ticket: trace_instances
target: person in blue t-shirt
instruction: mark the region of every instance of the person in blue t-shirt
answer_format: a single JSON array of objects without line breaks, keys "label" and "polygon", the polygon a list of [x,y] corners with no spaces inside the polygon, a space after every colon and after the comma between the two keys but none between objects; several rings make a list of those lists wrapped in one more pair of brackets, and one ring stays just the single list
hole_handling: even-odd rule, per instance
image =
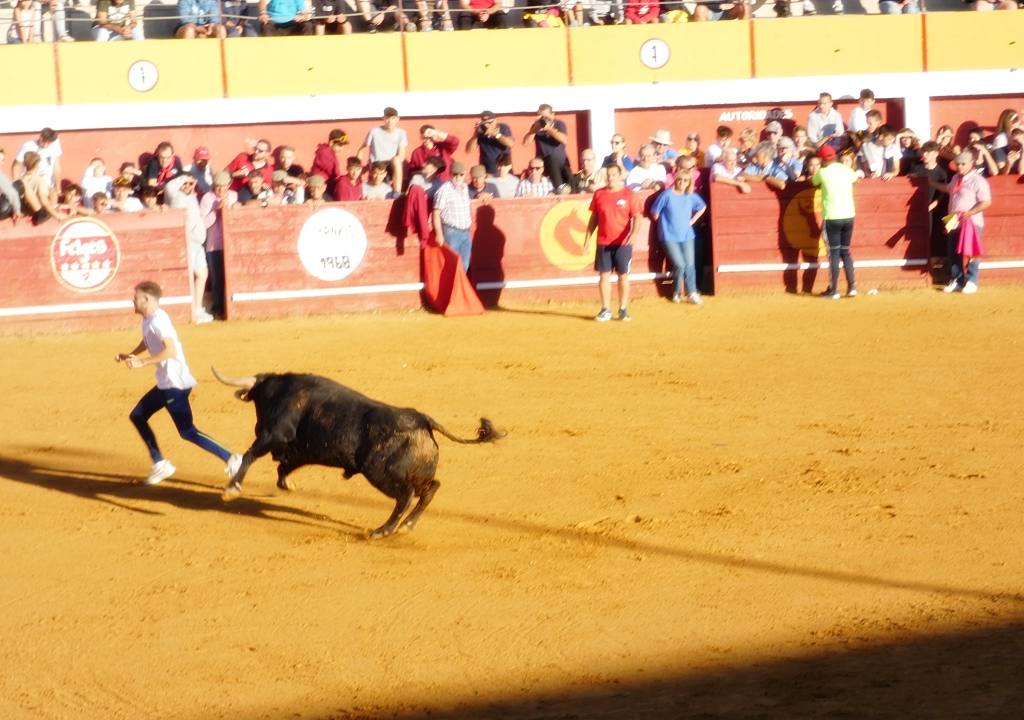
[{"label": "person in blue t-shirt", "polygon": [[700,305],[703,301],[697,289],[694,257],[695,247],[695,235],[693,226],[706,211],[706,202],[694,191],[692,173],[677,170],[672,186],[661,192],[655,199],[650,210],[651,219],[657,223],[659,236],[674,267],[674,277],[672,302],[681,302],[681,292],[684,288],[690,304]]}]

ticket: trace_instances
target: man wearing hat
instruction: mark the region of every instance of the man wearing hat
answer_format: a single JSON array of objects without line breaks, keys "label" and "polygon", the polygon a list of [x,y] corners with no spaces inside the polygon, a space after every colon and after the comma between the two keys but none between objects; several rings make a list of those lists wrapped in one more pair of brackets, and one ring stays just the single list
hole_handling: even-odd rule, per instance
[{"label": "man wearing hat", "polygon": [[842,261],[847,285],[847,297],[857,296],[853,260],[850,249],[855,213],[853,186],[859,177],[851,168],[836,160],[837,154],[835,148],[827,144],[819,149],[822,166],[811,179],[812,185],[821,187],[824,226],[829,255],[829,286],[822,295],[833,300],[841,299],[838,286],[840,260]]},{"label": "man wearing hat", "polygon": [[225,309],[224,286],[224,269],[223,214],[235,206],[238,200],[238,194],[230,188],[232,179],[230,173],[221,170],[212,177],[212,189],[201,197],[199,205],[200,214],[207,229],[206,242],[206,253],[211,293],[211,314],[216,317],[223,317]]},{"label": "man wearing hat", "polygon": [[773,120],[765,126],[765,136],[764,141],[771,143],[773,147],[777,147],[779,141],[784,135],[783,127],[777,120]]},{"label": "man wearing hat", "polygon": [[310,175],[306,181],[306,199],[304,204],[318,210],[325,203],[326,183],[324,179],[321,175]]},{"label": "man wearing hat", "polygon": [[210,150],[207,147],[201,146],[195,149],[193,156],[193,162],[186,168],[186,172],[190,174],[195,178],[197,186],[197,192],[200,197],[211,190],[212,186],[213,174],[210,164],[211,156]]},{"label": "man wearing hat", "polygon": [[673,143],[668,129],[659,129],[652,135],[648,137],[655,150],[655,160],[659,163],[672,162],[680,154],[672,147]]},{"label": "man wearing hat", "polygon": [[470,168],[470,180],[468,184],[470,199],[479,199],[485,202],[490,200],[497,196],[498,191],[487,179],[487,172],[485,166],[477,164]]},{"label": "man wearing hat", "polygon": [[471,241],[470,232],[472,221],[469,192],[465,180],[465,166],[460,161],[454,161],[450,167],[451,179],[440,187],[435,195],[432,216],[436,242],[440,245],[447,245],[460,256],[465,273],[469,271],[471,255]]},{"label": "man wearing hat", "polygon": [[304,189],[305,183],[302,179],[290,176],[285,170],[277,169],[272,173],[271,192],[268,200],[270,206],[300,205],[304,203]]},{"label": "man wearing hat", "polygon": [[480,116],[480,120],[476,123],[474,133],[466,143],[465,149],[468,154],[477,148],[479,152],[479,163],[485,167],[489,175],[497,175],[497,159],[504,154],[509,153],[514,145],[514,139],[507,124],[498,122],[494,113],[486,109]]},{"label": "man wearing hat", "polygon": [[349,142],[347,134],[340,128],[331,129],[326,143],[320,143],[316,148],[313,161],[310,170],[310,176],[320,176],[325,182],[325,188],[329,190],[334,197],[339,197],[335,192],[335,185],[342,176],[345,165],[342,161],[342,152]]}]

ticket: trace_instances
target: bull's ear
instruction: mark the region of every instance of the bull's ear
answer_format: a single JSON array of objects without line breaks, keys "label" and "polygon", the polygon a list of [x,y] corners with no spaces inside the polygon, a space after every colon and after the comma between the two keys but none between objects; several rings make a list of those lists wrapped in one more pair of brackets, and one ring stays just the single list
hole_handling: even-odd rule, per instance
[{"label": "bull's ear", "polygon": [[234,394],[237,399],[244,401],[249,401],[249,390],[244,388],[236,390]]}]

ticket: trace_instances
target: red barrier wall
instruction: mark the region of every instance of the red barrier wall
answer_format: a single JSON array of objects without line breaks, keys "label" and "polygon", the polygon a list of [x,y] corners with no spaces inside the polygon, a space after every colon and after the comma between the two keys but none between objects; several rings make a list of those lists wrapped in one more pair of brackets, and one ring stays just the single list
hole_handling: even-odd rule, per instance
[{"label": "red barrier wall", "polygon": [[[420,306],[419,249],[414,237],[407,239],[402,224],[402,201],[332,203],[315,212],[307,208],[240,208],[227,216],[225,232],[226,281],[229,318],[354,311],[387,308],[415,308]],[[593,246],[588,254],[582,248],[589,215],[589,198],[552,198],[508,200],[474,204],[473,249],[469,276],[486,304],[495,307],[504,296],[521,300],[596,297],[596,276],[593,270]],[[649,225],[645,219],[633,260],[637,294],[654,292],[654,273],[661,269],[661,254],[648,252]],[[361,253],[361,233],[365,233],[365,253]]]},{"label": "red barrier wall", "polygon": [[1024,112],[1024,95],[1019,94],[1013,95],[986,97],[933,97],[930,101],[931,123],[933,134],[943,125],[948,125],[953,128],[955,135],[955,142],[962,145],[966,142],[969,131],[980,126],[988,135],[994,133],[1000,113],[1005,109],[1013,109],[1019,112]]},{"label": "red barrier wall", "polygon": [[0,332],[55,332],[82,329],[105,329],[136,325],[139,320],[133,313],[131,300],[133,286],[143,280],[155,280],[164,290],[164,304],[173,317],[182,321],[189,317],[190,297],[183,215],[181,211],[162,212],[103,216],[101,225],[70,221],[60,224],[52,221],[36,228],[24,221],[13,227],[5,221],[2,245],[5,260],[0,268]]},{"label": "red barrier wall", "polygon": [[982,274],[981,283],[987,283],[994,281],[1024,281],[1024,224],[1021,220],[1021,209],[1024,205],[1024,176],[1003,176],[989,180],[993,198],[992,206],[984,212],[985,226],[983,234],[983,243],[985,254],[981,261]]}]

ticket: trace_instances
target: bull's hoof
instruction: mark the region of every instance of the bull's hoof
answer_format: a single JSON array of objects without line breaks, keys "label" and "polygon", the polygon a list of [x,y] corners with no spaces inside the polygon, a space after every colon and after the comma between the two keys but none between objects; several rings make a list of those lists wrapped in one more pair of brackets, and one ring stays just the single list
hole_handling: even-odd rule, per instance
[{"label": "bull's hoof", "polygon": [[287,491],[293,491],[297,490],[297,485],[291,480],[287,478],[282,478],[277,481],[277,488]]},{"label": "bull's hoof", "polygon": [[233,483],[230,483],[223,489],[221,497],[223,502],[229,502],[239,497],[242,491],[241,486]]}]

